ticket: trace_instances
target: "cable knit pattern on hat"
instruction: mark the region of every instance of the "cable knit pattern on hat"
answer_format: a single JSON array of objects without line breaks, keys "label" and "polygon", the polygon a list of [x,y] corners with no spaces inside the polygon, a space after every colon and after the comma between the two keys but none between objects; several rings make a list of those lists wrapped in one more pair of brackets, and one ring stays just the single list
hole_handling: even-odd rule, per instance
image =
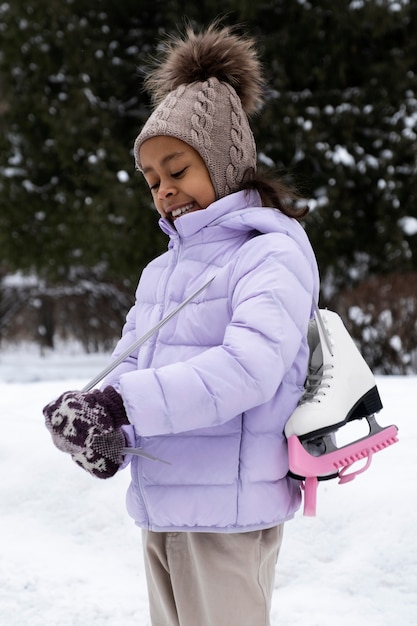
[{"label": "cable knit pattern on hat", "polygon": [[215,110],[216,89],[212,86],[212,82],[210,79],[201,85],[201,89],[197,94],[197,98],[193,108],[195,112],[191,117],[191,136],[197,145],[201,145],[204,150],[210,150],[212,145],[211,136],[213,129],[213,118]]},{"label": "cable knit pattern on hat", "polygon": [[140,148],[144,141],[159,135],[175,137],[189,144],[200,154],[206,165],[218,199],[239,189],[242,182],[251,177],[256,170],[256,145],[249,123],[248,114],[255,111],[261,101],[261,86],[263,82],[253,40],[235,35],[230,28],[217,29],[215,24],[199,35],[188,28],[185,39],[171,40],[165,59],[148,81],[158,105],[135,140],[134,151],[137,168],[141,171]]},{"label": "cable knit pattern on hat", "polygon": [[[245,161],[246,157],[245,150],[247,147],[243,134],[243,122],[242,118],[243,112],[236,94],[232,88],[230,88],[231,130],[230,163],[227,167],[225,172],[227,193],[231,193],[234,186],[241,184],[245,176],[255,171],[255,166],[251,169]],[[255,145],[253,142],[253,151],[255,151]]]},{"label": "cable knit pattern on hat", "polygon": [[[172,111],[177,103],[176,92],[172,92],[167,98],[164,107],[158,107],[155,111],[153,115],[153,126],[155,134],[166,135],[169,128],[168,121]],[[185,88],[177,90],[183,92]]]}]

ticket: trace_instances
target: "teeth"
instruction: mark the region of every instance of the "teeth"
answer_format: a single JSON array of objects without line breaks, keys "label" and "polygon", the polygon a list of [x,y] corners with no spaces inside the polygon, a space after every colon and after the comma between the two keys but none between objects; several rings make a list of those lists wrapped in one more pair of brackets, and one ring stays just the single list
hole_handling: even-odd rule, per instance
[{"label": "teeth", "polygon": [[175,210],[171,212],[172,217],[178,217],[183,214],[192,209],[194,205],[194,203],[189,203],[191,204],[186,205]]}]

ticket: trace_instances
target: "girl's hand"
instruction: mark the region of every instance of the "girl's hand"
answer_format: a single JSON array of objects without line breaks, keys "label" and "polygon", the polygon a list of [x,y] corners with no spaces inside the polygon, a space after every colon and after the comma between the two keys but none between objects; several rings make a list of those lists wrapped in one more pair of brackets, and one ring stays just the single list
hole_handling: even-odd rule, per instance
[{"label": "girl's hand", "polygon": [[123,461],[122,449],[127,445],[121,426],[129,423],[126,414],[121,396],[111,387],[107,387],[102,391],[96,390],[86,393],[78,391],[67,391],[55,401],[47,405],[43,410],[46,426],[56,447],[65,453],[69,453],[74,461],[84,469],[93,475],[100,478],[109,478],[116,473]]}]

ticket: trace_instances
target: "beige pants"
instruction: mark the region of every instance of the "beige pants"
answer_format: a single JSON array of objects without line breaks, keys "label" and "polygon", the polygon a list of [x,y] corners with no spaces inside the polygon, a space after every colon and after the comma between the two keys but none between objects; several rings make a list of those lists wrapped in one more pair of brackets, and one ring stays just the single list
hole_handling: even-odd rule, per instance
[{"label": "beige pants", "polygon": [[275,567],[282,540],[283,529],[283,525],[266,530],[244,533],[221,534],[213,533],[157,533],[143,530],[143,542],[152,626],[270,626],[269,615],[274,582]]}]

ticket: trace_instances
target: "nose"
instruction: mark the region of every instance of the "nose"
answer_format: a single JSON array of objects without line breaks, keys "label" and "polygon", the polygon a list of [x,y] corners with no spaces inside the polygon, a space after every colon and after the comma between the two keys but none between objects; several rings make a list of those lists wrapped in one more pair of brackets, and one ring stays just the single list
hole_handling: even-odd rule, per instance
[{"label": "nose", "polygon": [[173,185],[171,181],[165,181],[161,180],[159,185],[158,192],[158,196],[160,199],[164,199],[170,196],[175,194],[176,192],[175,186]]}]

